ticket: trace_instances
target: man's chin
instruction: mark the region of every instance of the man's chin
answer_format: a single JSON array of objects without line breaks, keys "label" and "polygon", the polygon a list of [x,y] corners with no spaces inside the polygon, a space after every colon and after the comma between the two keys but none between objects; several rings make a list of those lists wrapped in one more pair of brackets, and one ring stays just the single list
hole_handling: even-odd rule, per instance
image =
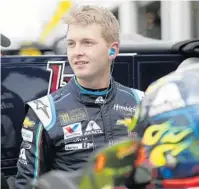
[{"label": "man's chin", "polygon": [[89,74],[79,74],[77,73],[75,74],[76,78],[83,80],[91,80],[93,77],[93,75]]}]

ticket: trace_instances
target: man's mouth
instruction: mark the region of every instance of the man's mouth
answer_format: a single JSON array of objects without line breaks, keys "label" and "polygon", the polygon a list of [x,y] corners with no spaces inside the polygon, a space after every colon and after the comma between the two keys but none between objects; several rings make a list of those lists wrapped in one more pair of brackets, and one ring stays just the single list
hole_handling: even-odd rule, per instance
[{"label": "man's mouth", "polygon": [[88,64],[88,62],[84,61],[79,61],[74,63],[76,64],[74,65],[81,65]]}]

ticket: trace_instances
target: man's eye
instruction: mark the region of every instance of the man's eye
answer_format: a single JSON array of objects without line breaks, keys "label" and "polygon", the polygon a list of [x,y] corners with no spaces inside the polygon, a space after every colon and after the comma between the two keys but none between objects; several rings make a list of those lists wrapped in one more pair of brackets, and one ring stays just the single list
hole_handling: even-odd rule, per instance
[{"label": "man's eye", "polygon": [[93,43],[90,41],[84,41],[84,44],[88,45],[92,45]]},{"label": "man's eye", "polygon": [[74,46],[74,42],[68,42],[68,45],[69,47]]}]

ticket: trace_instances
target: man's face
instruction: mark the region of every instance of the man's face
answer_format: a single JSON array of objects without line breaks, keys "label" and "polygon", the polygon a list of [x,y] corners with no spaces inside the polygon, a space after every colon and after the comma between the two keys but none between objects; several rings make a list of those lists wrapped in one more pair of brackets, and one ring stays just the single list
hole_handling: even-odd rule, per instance
[{"label": "man's face", "polygon": [[67,37],[67,53],[69,61],[70,64],[77,78],[84,79],[91,79],[97,76],[99,76],[105,73],[110,73],[110,65],[108,53],[109,52],[109,48],[106,41],[104,39],[101,34],[101,26],[97,24],[93,24],[85,26],[79,25],[70,25]]}]

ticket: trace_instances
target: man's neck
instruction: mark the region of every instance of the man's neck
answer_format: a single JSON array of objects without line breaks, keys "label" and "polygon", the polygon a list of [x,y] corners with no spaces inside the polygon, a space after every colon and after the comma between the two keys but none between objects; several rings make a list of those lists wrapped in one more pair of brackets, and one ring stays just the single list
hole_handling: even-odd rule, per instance
[{"label": "man's neck", "polygon": [[104,89],[109,87],[110,83],[110,75],[106,76],[107,77],[103,76],[105,77],[98,79],[100,78],[95,78],[94,80],[94,78],[91,80],[86,80],[78,78],[76,78],[78,83],[83,87],[89,89]]}]

